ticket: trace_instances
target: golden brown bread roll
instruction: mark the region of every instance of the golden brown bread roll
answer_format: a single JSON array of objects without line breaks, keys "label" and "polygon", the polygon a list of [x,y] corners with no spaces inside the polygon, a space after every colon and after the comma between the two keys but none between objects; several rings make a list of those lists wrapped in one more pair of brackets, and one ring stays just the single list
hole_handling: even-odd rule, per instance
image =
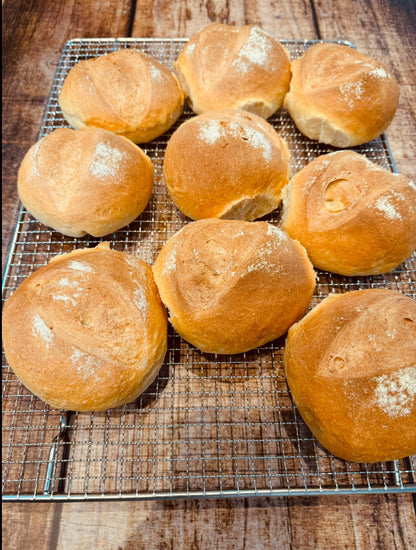
[{"label": "golden brown bread roll", "polygon": [[166,132],[176,121],[182,112],[184,100],[183,92],[174,74],[160,63],[145,54],[133,49],[123,49],[99,57],[80,61],[71,68],[63,84],[59,99],[59,103],[65,118],[75,129],[82,129],[88,126],[104,128],[138,143],[148,142]]},{"label": "golden brown bread roll", "polygon": [[382,289],[370,289],[338,295],[330,295],[301,320],[289,329],[284,355],[285,371],[293,399],[305,422],[322,445],[336,456],[354,462],[374,462],[398,459],[416,453],[416,302],[410,298],[392,290]]},{"label": "golden brown bread roll", "polygon": [[78,131],[67,128],[59,128],[46,136],[30,148],[23,160],[18,173],[18,190],[20,199],[29,212],[39,221],[66,235],[80,237],[89,234],[98,237],[114,232],[130,223],[144,210],[151,196],[153,185],[154,169],[150,158],[137,146],[129,140],[106,130],[95,128],[88,128]]},{"label": "golden brown bread roll", "polygon": [[416,248],[416,186],[408,177],[392,173],[355,152],[346,150],[320,156],[296,174],[284,192],[282,227],[292,238],[296,239],[305,247],[313,264],[321,269],[349,276],[377,274],[391,271],[411,255]]},{"label": "golden brown bread roll", "polygon": [[392,121],[398,105],[399,95],[399,86],[392,73],[380,62],[348,46],[330,43],[319,43],[312,46],[299,58],[292,62],[292,78],[289,91],[285,97],[284,105],[289,112],[297,127],[302,133],[311,139],[342,148],[351,147],[373,140],[385,131]]},{"label": "golden brown bread roll", "polygon": [[184,214],[193,219],[214,218],[253,220],[266,214],[277,208],[281,201],[281,190],[288,183],[290,175],[289,154],[285,141],[279,137],[273,127],[260,117],[237,109],[227,109],[206,113],[190,119],[184,123],[174,132],[167,145],[164,161],[164,177],[169,192],[176,205]]},{"label": "golden brown bread roll", "polygon": [[267,118],[280,108],[284,97],[288,90],[291,76],[289,54],[281,44],[257,26],[249,25],[239,27],[218,23],[214,23],[203,28],[189,40],[174,65],[174,69],[184,90],[187,101],[195,113],[200,114],[210,110],[229,108],[239,108]]},{"label": "golden brown bread roll", "polygon": [[290,325],[302,316],[307,309],[315,286],[315,276],[313,268],[303,248],[275,226],[264,222],[250,222],[235,220],[205,219],[190,223],[169,239],[154,263],[153,270],[162,300],[169,310],[169,318],[176,331],[186,340],[204,352],[224,354],[240,353],[262,345],[282,335]]},{"label": "golden brown bread roll", "polygon": [[167,314],[160,300],[150,267],[133,255],[110,250],[106,242],[93,249],[84,249],[55,257],[51,262],[34,273],[24,281],[6,303],[3,318],[3,336],[6,358],[20,380],[28,389],[55,408],[82,411],[97,411],[120,406],[134,400],[152,383],[162,364],[166,350],[167,336]]}]

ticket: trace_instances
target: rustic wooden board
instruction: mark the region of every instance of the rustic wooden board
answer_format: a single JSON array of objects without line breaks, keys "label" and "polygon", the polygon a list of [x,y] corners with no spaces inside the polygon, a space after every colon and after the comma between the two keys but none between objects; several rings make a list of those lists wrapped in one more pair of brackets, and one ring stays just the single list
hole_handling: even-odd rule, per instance
[{"label": "rustic wooden board", "polygon": [[129,28],[132,4],[129,0],[110,2],[66,0],[62,3],[51,0],[36,1],[14,0],[5,2],[2,9],[3,21],[3,39],[2,62],[3,80],[2,101],[3,161],[2,175],[3,179],[2,195],[3,201],[3,211],[2,271],[3,273],[15,225],[19,204],[16,186],[17,172],[24,155],[38,137],[45,109],[63,46],[67,40],[77,37],[100,37],[125,36]]},{"label": "rustic wooden board", "polygon": [[308,0],[298,0],[290,2],[278,1],[271,2],[251,0],[243,2],[236,0],[210,0],[203,3],[198,0],[167,2],[149,2],[145,0],[138,0],[132,32],[132,37],[190,37],[204,26],[214,22],[218,22],[236,25],[257,24],[278,38],[296,38],[313,39],[318,38],[314,22],[312,3]]},{"label": "rustic wooden board", "polygon": [[[29,549],[116,550],[178,549],[211,550],[215,548],[257,550],[317,550],[357,550],[380,549],[413,550],[416,537],[414,512],[410,498],[394,495],[387,496],[266,498],[252,499],[189,500],[166,502],[72,503],[49,505],[34,503],[3,506],[4,521],[3,540],[8,550]],[[53,521],[48,513],[48,506],[54,509]]]},{"label": "rustic wooden board", "polygon": [[372,0],[365,2],[350,0],[343,2],[316,2],[316,10],[320,34],[326,39],[344,38],[353,41],[359,50],[383,62],[392,70],[400,85],[400,100],[398,109],[392,123],[386,133],[393,151],[399,171],[413,177],[416,173],[416,110],[415,97],[416,73],[414,69],[415,62],[416,26],[416,3],[396,0]]},{"label": "rustic wooden board", "polygon": [[[190,36],[203,25],[215,20],[235,24],[256,23],[275,35],[287,38],[347,38],[365,52],[375,56],[381,51],[399,79],[402,89],[399,109],[387,134],[400,170],[412,176],[415,172],[415,114],[414,91],[416,82],[414,63],[416,16],[414,1],[380,0],[339,2],[335,0],[308,1],[212,0],[202,3],[196,0],[99,2],[95,0],[76,2],[6,0],[3,4],[3,263],[10,245],[19,204],[15,187],[17,170],[25,152],[36,139],[61,50],[66,41],[77,36]],[[52,504],[3,504],[3,542],[6,548],[93,548],[97,549],[182,548],[323,548],[384,548],[413,549],[415,539],[415,511],[411,495],[370,496],[194,501]]]}]

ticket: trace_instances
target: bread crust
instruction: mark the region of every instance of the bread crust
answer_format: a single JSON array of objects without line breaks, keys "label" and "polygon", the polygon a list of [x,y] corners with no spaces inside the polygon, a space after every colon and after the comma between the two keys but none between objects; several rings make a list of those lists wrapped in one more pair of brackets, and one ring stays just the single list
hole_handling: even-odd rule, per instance
[{"label": "bread crust", "polygon": [[311,139],[341,148],[353,147],[373,140],[385,131],[390,124],[397,109],[399,98],[399,86],[392,72],[382,63],[348,46],[331,43],[319,43],[312,46],[299,58],[292,61],[292,77],[289,91],[285,97],[284,104],[299,130]]},{"label": "bread crust", "polygon": [[213,218],[253,220],[267,214],[280,205],[282,188],[288,183],[290,176],[289,151],[287,145],[270,124],[260,117],[237,109],[215,110],[192,118],[184,123],[174,132],[167,145],[164,161],[164,178],[169,192],[176,205],[184,214],[192,219]]},{"label": "bread crust", "polygon": [[96,58],[80,61],[71,68],[63,84],[59,99],[59,103],[65,118],[76,129],[82,129],[87,126],[100,127],[121,135],[137,143],[149,142],[164,133],[176,122],[183,110],[184,97],[182,89],[174,74],[159,62],[141,52],[131,49],[122,49]]},{"label": "bread crust", "polygon": [[284,355],[285,372],[293,399],[304,420],[320,443],[335,456],[354,462],[375,462],[399,459],[416,453],[416,301],[395,291],[384,289],[367,289],[339,295],[330,295],[301,320],[289,329]]},{"label": "bread crust", "polygon": [[190,39],[174,64],[174,69],[183,88],[187,100],[196,115],[207,111],[228,108],[239,108],[253,113],[265,118],[269,117],[282,106],[284,97],[288,90],[291,76],[289,54],[281,44],[257,26],[247,25],[240,27],[218,23],[214,23],[203,28]]},{"label": "bread crust", "polygon": [[154,169],[150,158],[137,146],[129,140],[99,128],[88,128],[78,131],[67,128],[60,128],[53,131],[31,147],[23,159],[18,174],[18,191],[20,199],[27,210],[40,222],[68,236],[79,237],[90,234],[96,237],[105,236],[127,225],[143,212],[150,199],[153,187]]},{"label": "bread crust", "polygon": [[284,193],[282,227],[293,238],[298,240],[305,247],[314,266],[324,270],[350,276],[378,274],[388,272],[395,268],[410,256],[416,248],[416,185],[408,177],[390,172],[356,152],[347,150],[320,156],[295,175]]},{"label": "bread crust", "polygon": [[150,267],[133,255],[108,249],[108,243],[103,243],[92,249],[83,249],[55,257],[50,263],[36,271],[24,281],[6,303],[3,316],[3,340],[7,360],[19,379],[28,389],[55,408],[79,411],[97,411],[120,406],[135,400],[154,380],[163,362],[167,343],[167,315],[159,296]]},{"label": "bread crust", "polygon": [[168,309],[170,321],[177,332],[186,340],[204,352],[223,354],[236,354],[258,347],[282,335],[288,327],[306,312],[315,286],[315,273],[303,248],[275,226],[264,222],[249,222],[237,220],[205,219],[190,223],[168,240],[154,263],[153,270],[162,300]]}]

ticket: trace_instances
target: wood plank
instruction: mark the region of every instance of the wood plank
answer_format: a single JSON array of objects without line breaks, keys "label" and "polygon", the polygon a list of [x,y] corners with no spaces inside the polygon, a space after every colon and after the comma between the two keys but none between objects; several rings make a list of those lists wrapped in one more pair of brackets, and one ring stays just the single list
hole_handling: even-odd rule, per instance
[{"label": "wood plank", "polygon": [[416,539],[416,534],[412,499],[410,495],[364,495],[366,496],[334,497],[321,497],[317,499],[290,499],[290,522],[293,548],[316,548],[352,550],[357,549],[375,549],[390,548],[411,550]]},{"label": "wood plank", "polygon": [[414,99],[416,80],[416,73],[414,69],[414,54],[416,47],[416,4],[410,0],[372,0],[365,2],[358,0],[350,0],[346,2],[331,1],[316,3],[316,11],[319,29],[323,39],[346,39],[352,41],[359,50],[385,63],[393,72],[399,83],[401,93],[399,106],[394,119],[386,133],[400,171],[413,178],[416,172],[416,107]]},{"label": "wood plank", "polygon": [[55,2],[51,0],[43,0],[40,7],[36,0],[6,1],[3,10],[3,44],[7,46],[2,58],[3,72],[7,77],[3,91],[5,97],[12,95],[33,98],[44,96],[45,90],[49,91],[63,45],[67,40],[78,37],[104,37],[125,36],[129,26],[131,2],[124,0],[114,3],[89,1],[81,2],[74,0],[63,2]]},{"label": "wood plank", "polygon": [[[28,149],[37,139],[51,87],[63,46],[67,40],[81,36],[123,36],[129,27],[131,7],[131,2],[127,0],[111,3],[92,1],[78,2],[74,0],[62,2],[47,0],[41,2],[22,0],[8,0],[2,4],[3,27],[2,72],[3,76],[2,99],[2,129],[3,135],[2,162],[2,273],[5,266],[20,206],[16,186],[17,172],[24,155]],[[48,548],[59,522],[59,506],[41,503],[17,504],[3,504],[3,539],[5,548]]]},{"label": "wood plank", "polygon": [[[235,24],[256,23],[272,34],[284,38],[317,38],[317,30],[314,23],[314,6],[319,29],[324,39],[349,38],[363,51],[377,57],[380,51],[391,61],[402,86],[402,96],[398,112],[388,134],[399,168],[408,173],[414,172],[415,153],[414,146],[415,131],[413,98],[415,79],[414,74],[415,24],[414,3],[382,0],[339,2],[332,0],[313,1],[211,0],[204,2],[177,0],[169,2],[137,0],[134,21],[130,20],[132,2],[68,1],[61,3],[50,0],[41,1],[6,0],[3,6],[3,172],[3,252],[8,250],[18,206],[15,183],[18,166],[28,147],[36,139],[61,50],[66,40],[78,36],[87,37],[124,36],[133,23],[133,36],[190,36],[202,26],[216,20]],[[33,548],[105,548],[129,550],[144,548],[260,548],[347,548],[393,548],[411,550],[416,539],[414,510],[411,495],[367,495],[360,497],[336,497],[128,502],[46,503],[12,503],[3,505],[3,542],[8,549]]]},{"label": "wood plank", "polygon": [[86,2],[45,0],[41,2],[20,0],[5,2],[2,8],[3,22],[3,43],[2,62],[3,78],[2,101],[3,163],[2,210],[3,214],[2,225],[3,234],[2,247],[2,272],[4,268],[11,242],[18,211],[20,207],[16,187],[17,170],[27,150],[37,140],[44,112],[63,46],[67,40],[77,37],[103,37],[122,36],[126,34],[130,23],[131,2],[127,0],[109,3],[103,3],[92,0]]},{"label": "wood plank", "polygon": [[47,503],[2,503],[2,544],[4,549],[9,550],[25,550],[35,549],[40,550],[48,548],[51,540],[56,540],[58,536],[59,520],[59,505],[53,506]]},{"label": "wood plank", "polygon": [[213,22],[219,22],[236,25],[257,24],[277,38],[303,38],[312,39],[317,37],[311,4],[309,0],[299,0],[288,2],[277,1],[267,2],[260,0],[251,0],[243,2],[236,0],[210,0],[203,2],[196,0],[176,0],[169,2],[148,2],[148,0],[138,0],[132,33],[133,37],[190,37],[197,32],[204,26]]},{"label": "wood plank", "polygon": [[[6,530],[3,534],[8,550],[27,548],[45,549],[43,529],[49,530],[52,536],[50,548],[70,548],[74,550],[89,548],[96,550],[140,550],[150,548],[192,548],[196,550],[210,550],[214,548],[230,548],[256,550],[314,549],[318,548],[352,550],[374,548],[394,548],[398,550],[411,550],[416,536],[414,514],[410,495],[373,496],[343,497],[339,496],[166,501],[158,502],[109,502],[56,504],[59,524],[54,526],[44,518],[46,504],[9,504],[4,506]],[[11,517],[20,528],[11,530]],[[25,518],[30,518],[30,529],[24,527]]]}]

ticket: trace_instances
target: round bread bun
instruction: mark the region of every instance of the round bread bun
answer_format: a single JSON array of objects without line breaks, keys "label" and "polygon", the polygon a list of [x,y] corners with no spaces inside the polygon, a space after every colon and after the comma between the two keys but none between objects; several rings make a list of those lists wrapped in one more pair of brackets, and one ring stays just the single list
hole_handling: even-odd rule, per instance
[{"label": "round bread bun", "polygon": [[184,95],[175,75],[160,63],[145,54],[133,49],[123,49],[95,58],[80,61],[71,68],[63,84],[59,99],[59,103],[65,118],[76,130],[91,126],[103,128],[125,137],[136,143],[142,143],[150,141],[167,131],[176,121],[183,111]]},{"label": "round bread bun", "polygon": [[127,225],[142,213],[149,201],[153,190],[154,169],[150,158],[137,146],[129,140],[106,130],[95,128],[88,128],[78,131],[67,128],[59,128],[46,136],[31,147],[23,159],[18,174],[18,194],[25,208],[40,222],[68,236],[81,237],[90,234],[96,237],[107,235]]},{"label": "round bread bun", "polygon": [[93,249],[84,249],[56,257],[47,265],[35,272],[24,281],[6,303],[3,318],[3,336],[6,358],[19,379],[30,391],[55,408],[79,411],[97,411],[120,406],[135,400],[154,380],[163,362],[167,344],[167,315],[159,297],[150,266],[133,255],[110,250],[106,242]]},{"label": "round bread bun", "polygon": [[349,276],[378,274],[391,271],[410,256],[416,248],[416,186],[408,177],[393,173],[370,161],[363,155],[347,150],[320,156],[296,174],[284,191],[282,227],[292,238],[298,240],[305,248],[314,266],[320,269]]},{"label": "round bread bun", "polygon": [[239,27],[218,23],[214,23],[203,28],[188,41],[174,65],[174,69],[183,88],[187,101],[196,114],[201,114],[207,111],[228,108],[239,108],[253,113],[265,118],[269,117],[282,106],[284,97],[288,90],[291,76],[289,54],[281,44],[257,26],[249,25]]},{"label": "round bread bun", "polygon": [[207,218],[241,219],[250,221],[267,214],[278,207],[281,201],[281,189],[288,183],[290,176],[289,153],[285,141],[279,137],[273,127],[260,117],[237,109],[228,109],[205,113],[186,121],[174,132],[167,145],[164,161],[164,176],[168,191],[177,207],[188,217],[195,220]]},{"label": "round bread bun", "polygon": [[154,263],[153,270],[162,301],[168,308],[170,322],[178,333],[187,341],[204,352],[222,354],[236,354],[258,347],[282,335],[290,325],[300,318],[308,308],[315,285],[315,276],[313,268],[303,248],[278,228],[265,222],[250,222],[235,220],[205,219],[190,223],[168,240]]},{"label": "round bread bun", "polygon": [[289,329],[284,355],[284,362],[287,379],[293,399],[305,422],[321,445],[336,456],[352,462],[374,462],[395,460],[416,453],[416,301],[395,291],[370,289],[328,296],[299,322]]},{"label": "round bread bun", "polygon": [[340,148],[351,147],[371,141],[384,132],[390,124],[397,109],[399,98],[399,86],[392,73],[380,62],[348,46],[331,43],[319,43],[312,46],[299,58],[292,61],[292,78],[289,91],[285,97],[284,104],[300,132],[311,139]]}]

